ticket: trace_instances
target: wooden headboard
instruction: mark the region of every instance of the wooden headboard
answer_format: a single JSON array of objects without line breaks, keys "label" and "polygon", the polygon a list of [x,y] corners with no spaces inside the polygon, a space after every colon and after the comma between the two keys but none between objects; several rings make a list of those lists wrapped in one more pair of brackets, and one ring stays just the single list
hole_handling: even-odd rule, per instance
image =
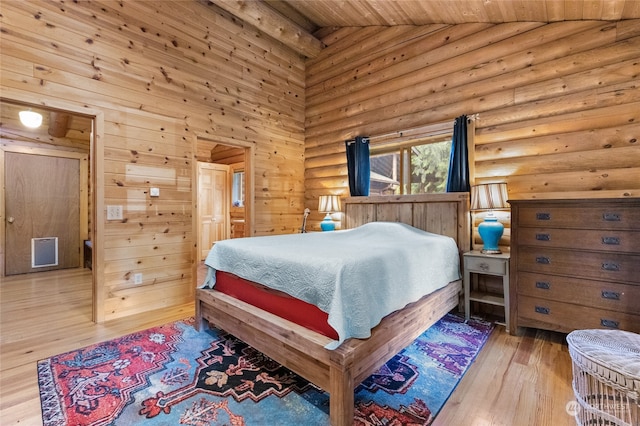
[{"label": "wooden headboard", "polygon": [[471,244],[469,202],[469,193],[440,193],[430,194],[387,196],[350,197],[343,199],[345,218],[345,229],[354,228],[369,222],[379,221],[398,222],[405,223],[420,229],[430,232],[448,236],[455,240],[461,253],[470,250]]}]

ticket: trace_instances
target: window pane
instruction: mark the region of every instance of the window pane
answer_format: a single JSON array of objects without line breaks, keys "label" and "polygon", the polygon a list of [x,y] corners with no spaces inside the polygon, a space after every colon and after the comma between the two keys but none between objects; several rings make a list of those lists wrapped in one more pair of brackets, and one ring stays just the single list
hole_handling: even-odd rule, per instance
[{"label": "window pane", "polygon": [[244,207],[244,171],[234,172],[232,182],[232,203],[234,207]]},{"label": "window pane", "polygon": [[449,163],[451,141],[447,140],[445,141],[414,146],[411,149],[411,194],[445,192]]},{"label": "window pane", "polygon": [[371,171],[370,178],[370,195],[390,195],[399,193],[400,189],[400,156],[398,151],[393,153],[377,154],[370,155],[370,167]]}]

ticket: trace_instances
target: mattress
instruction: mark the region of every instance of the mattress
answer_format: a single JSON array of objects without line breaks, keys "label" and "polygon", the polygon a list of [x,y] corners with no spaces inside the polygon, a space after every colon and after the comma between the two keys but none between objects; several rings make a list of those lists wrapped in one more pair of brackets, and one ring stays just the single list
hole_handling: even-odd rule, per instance
[{"label": "mattress", "polygon": [[426,232],[402,223],[372,222],[354,229],[342,231],[256,237],[228,240],[216,243],[205,260],[209,270],[203,288],[216,286],[216,271],[230,272],[242,278],[282,292],[315,306],[328,315],[328,323],[338,334],[338,339],[327,346],[327,350],[335,348],[344,340],[351,337],[366,338],[383,317],[460,278],[458,247],[452,238]]},{"label": "mattress", "polygon": [[335,340],[339,337],[337,333],[328,323],[328,314],[311,304],[295,298],[283,292],[269,288],[260,284],[249,281],[227,272],[221,271],[216,271],[216,290],[236,298],[268,312],[324,335]]}]

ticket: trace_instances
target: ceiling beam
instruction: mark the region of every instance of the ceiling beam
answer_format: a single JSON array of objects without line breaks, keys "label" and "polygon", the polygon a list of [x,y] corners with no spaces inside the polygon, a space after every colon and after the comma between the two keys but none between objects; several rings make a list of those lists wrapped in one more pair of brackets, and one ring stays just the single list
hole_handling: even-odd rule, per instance
[{"label": "ceiling beam", "polygon": [[69,124],[71,117],[69,114],[58,112],[51,111],[49,114],[49,121],[48,134],[54,137],[61,138],[65,137],[69,129]]},{"label": "ceiling beam", "polygon": [[314,58],[319,55],[324,46],[324,44],[300,26],[284,17],[270,7],[264,2],[260,1],[242,0],[211,0],[211,2],[219,7],[274,38],[280,41],[297,52],[309,58]]}]

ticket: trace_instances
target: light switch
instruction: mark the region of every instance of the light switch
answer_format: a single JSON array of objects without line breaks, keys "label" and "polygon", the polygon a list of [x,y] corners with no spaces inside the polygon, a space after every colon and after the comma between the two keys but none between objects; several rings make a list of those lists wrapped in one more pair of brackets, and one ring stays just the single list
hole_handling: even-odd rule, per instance
[{"label": "light switch", "polygon": [[158,197],[160,194],[160,189],[158,188],[150,188],[150,196],[153,197]]}]

